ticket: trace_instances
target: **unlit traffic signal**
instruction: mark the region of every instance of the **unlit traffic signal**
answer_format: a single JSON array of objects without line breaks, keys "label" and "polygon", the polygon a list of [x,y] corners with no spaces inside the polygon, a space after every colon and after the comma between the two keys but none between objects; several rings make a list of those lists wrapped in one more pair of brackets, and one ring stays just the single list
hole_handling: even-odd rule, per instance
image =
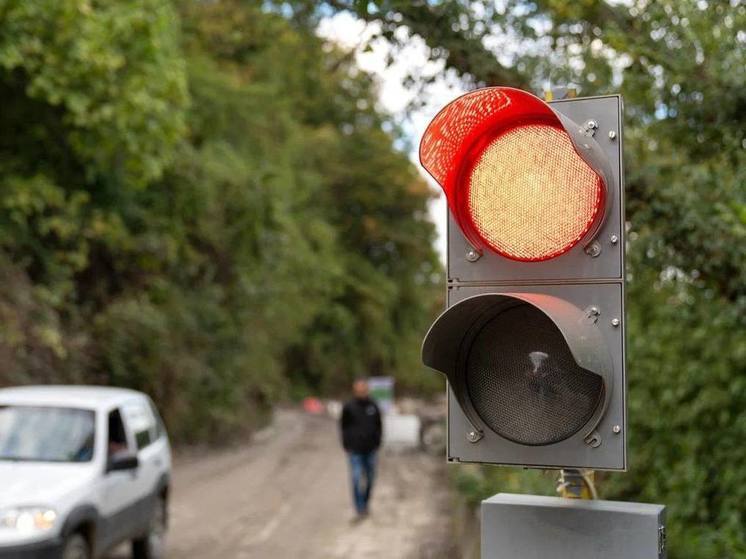
[{"label": "unlit traffic signal", "polygon": [[617,96],[570,99],[548,104],[527,92],[510,88],[492,87],[470,92],[447,105],[428,126],[420,146],[420,162],[446,192],[449,208],[447,310],[434,322],[422,346],[425,364],[445,374],[449,381],[448,450],[449,460],[543,467],[626,469],[624,344],[624,269],[621,98]]}]

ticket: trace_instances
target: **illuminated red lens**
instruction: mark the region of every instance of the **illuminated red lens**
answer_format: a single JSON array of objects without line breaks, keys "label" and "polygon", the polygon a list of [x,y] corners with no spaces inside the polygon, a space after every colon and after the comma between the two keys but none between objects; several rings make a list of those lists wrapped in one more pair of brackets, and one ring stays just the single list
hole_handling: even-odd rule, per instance
[{"label": "illuminated red lens", "polygon": [[593,168],[578,152],[562,122],[550,106],[530,93],[512,88],[490,87],[470,92],[447,105],[430,123],[420,143],[420,162],[443,188],[453,215],[469,242],[477,248],[488,248],[508,258],[525,261],[540,261],[559,256],[579,243],[603,217],[606,186],[601,172]]},{"label": "illuminated red lens", "polygon": [[577,244],[594,224],[603,202],[603,185],[599,177],[577,153],[566,132],[556,127],[545,124],[530,124],[510,129],[493,139],[476,158],[468,176],[467,202],[469,215],[477,233],[489,247],[508,258],[531,261],[548,259],[563,253]]}]

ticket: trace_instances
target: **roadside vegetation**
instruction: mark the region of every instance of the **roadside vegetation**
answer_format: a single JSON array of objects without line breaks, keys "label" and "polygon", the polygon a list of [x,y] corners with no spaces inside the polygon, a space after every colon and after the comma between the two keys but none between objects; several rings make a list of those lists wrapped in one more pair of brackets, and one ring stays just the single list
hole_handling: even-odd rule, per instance
[{"label": "roadside vegetation", "polygon": [[392,147],[399,134],[389,118],[377,110],[371,79],[355,68],[350,55],[322,42],[311,29],[264,10],[260,2],[76,1],[0,1],[0,95],[3,100],[0,131],[0,385],[79,382],[128,386],[148,392],[158,402],[175,440],[220,442],[249,430],[276,401],[312,393],[346,390],[355,374],[394,374],[403,390],[440,389],[438,379],[419,365],[419,341],[437,307],[443,279],[425,206],[432,194],[404,153]]}]

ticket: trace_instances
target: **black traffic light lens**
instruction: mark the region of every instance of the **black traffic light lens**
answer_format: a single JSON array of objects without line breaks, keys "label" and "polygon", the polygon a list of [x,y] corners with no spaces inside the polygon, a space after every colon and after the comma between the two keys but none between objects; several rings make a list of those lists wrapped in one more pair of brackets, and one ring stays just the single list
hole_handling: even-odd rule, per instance
[{"label": "black traffic light lens", "polygon": [[578,366],[558,328],[545,314],[530,304],[522,303],[503,310],[486,322],[475,336],[468,350],[465,373],[466,388],[474,409],[487,426],[499,435],[516,443],[527,445],[547,445],[562,441],[577,433],[590,420],[603,398],[603,383],[600,376]]}]

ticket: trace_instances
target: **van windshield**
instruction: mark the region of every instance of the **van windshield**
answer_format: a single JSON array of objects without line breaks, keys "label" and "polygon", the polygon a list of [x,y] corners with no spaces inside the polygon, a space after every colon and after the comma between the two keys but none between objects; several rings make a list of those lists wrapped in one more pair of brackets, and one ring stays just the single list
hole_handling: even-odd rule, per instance
[{"label": "van windshield", "polygon": [[14,406],[0,405],[0,460],[56,462],[89,462],[93,456],[95,429],[94,411],[72,408],[38,406]]}]

